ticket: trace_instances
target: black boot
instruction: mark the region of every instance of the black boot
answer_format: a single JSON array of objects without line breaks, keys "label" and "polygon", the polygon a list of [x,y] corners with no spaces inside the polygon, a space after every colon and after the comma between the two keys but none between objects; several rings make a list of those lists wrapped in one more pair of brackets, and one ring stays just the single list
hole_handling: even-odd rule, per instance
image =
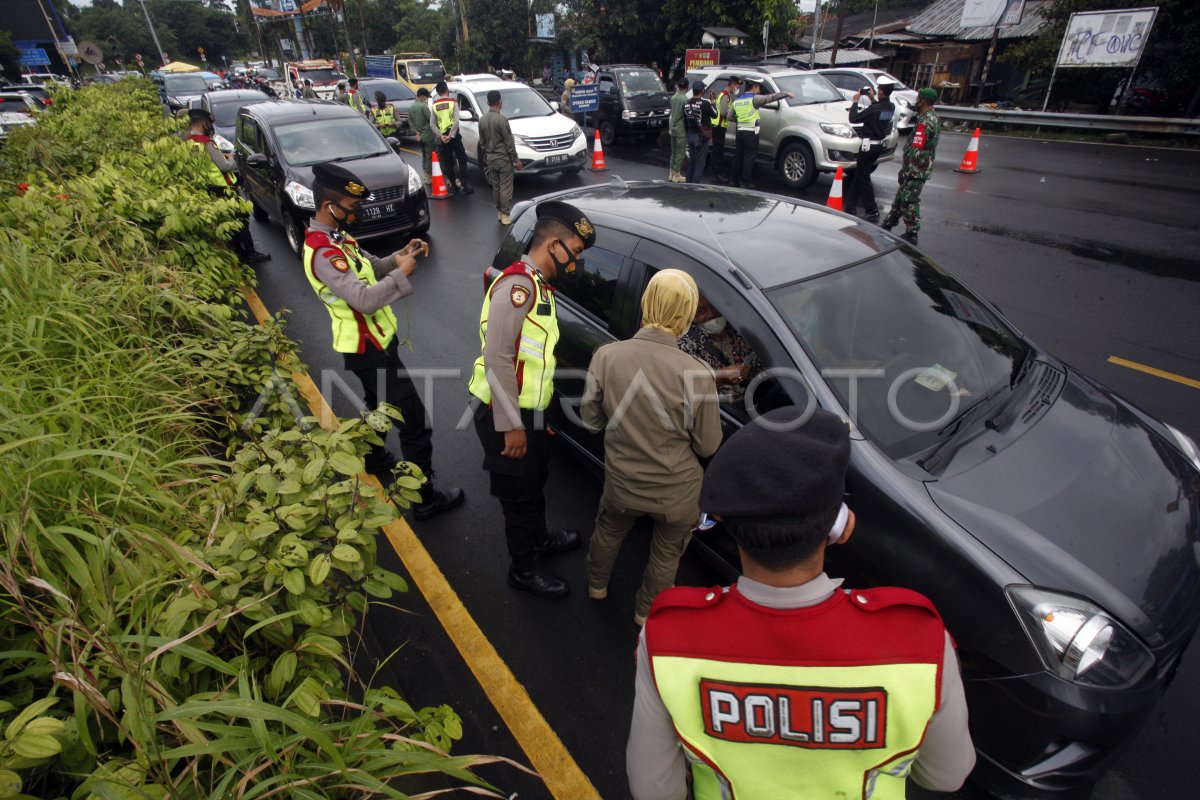
[{"label": "black boot", "polygon": [[558,598],[565,597],[570,589],[565,581],[539,567],[535,566],[527,569],[519,570],[514,567],[508,571],[508,582],[511,587],[529,592],[542,597],[551,598]]},{"label": "black boot", "polygon": [[890,231],[896,224],[896,220],[892,219],[890,215],[885,217],[880,224],[880,227],[886,230]]},{"label": "black boot", "polygon": [[581,539],[579,530],[566,529],[549,532],[545,540],[534,547],[534,554],[536,558],[562,553],[572,550],[580,545]]},{"label": "black boot", "polygon": [[916,231],[905,230],[905,232],[899,235],[901,238],[909,242],[915,246],[918,244],[918,235]]},{"label": "black boot", "polygon": [[434,487],[434,475],[429,473],[427,482],[420,488],[421,500],[412,506],[415,519],[419,521],[425,521],[445,511],[451,510],[462,504],[465,499],[465,493],[461,488],[453,487],[443,490]]}]

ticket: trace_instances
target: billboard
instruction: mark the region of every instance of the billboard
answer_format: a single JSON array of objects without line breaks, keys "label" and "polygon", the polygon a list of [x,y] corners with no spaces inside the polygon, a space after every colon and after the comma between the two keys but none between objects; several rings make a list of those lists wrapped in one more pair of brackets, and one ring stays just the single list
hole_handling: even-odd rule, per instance
[{"label": "billboard", "polygon": [[1158,9],[1151,7],[1147,8],[1074,13],[1070,18],[1056,64],[1061,67],[1136,67],[1148,37]]},{"label": "billboard", "polygon": [[555,15],[552,13],[535,15],[536,27],[536,38],[541,39],[555,39]]},{"label": "billboard", "polygon": [[684,65],[685,73],[701,67],[716,65],[720,63],[719,56],[719,50],[715,48],[699,49],[694,49],[690,48],[685,50]]},{"label": "billboard", "polygon": [[991,27],[996,25],[1006,9],[1009,0],[965,0],[960,24],[964,27]]}]

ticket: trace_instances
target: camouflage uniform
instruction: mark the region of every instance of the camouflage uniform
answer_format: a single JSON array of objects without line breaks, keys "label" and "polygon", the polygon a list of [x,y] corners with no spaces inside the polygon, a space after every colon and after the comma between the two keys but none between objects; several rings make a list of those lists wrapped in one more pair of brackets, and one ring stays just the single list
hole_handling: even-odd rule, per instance
[{"label": "camouflage uniform", "polygon": [[916,234],[921,227],[920,195],[925,182],[931,175],[935,152],[940,132],[940,121],[931,107],[917,117],[916,127],[904,149],[903,164],[898,176],[899,188],[890,211],[882,224],[890,229],[903,217],[907,233]]}]

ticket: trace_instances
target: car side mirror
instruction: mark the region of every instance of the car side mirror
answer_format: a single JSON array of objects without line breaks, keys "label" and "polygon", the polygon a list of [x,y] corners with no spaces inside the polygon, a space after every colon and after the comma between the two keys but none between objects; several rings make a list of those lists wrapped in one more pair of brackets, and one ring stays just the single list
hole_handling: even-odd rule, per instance
[{"label": "car side mirror", "polygon": [[384,139],[392,149],[395,150],[399,149],[401,147],[401,143],[399,139],[393,136],[389,136]]},{"label": "car side mirror", "polygon": [[246,162],[247,165],[253,168],[260,169],[268,167],[270,162],[267,156],[261,153],[254,153],[247,157]]},{"label": "car side mirror", "polygon": [[473,111],[467,110],[460,110],[458,115],[459,121],[475,121],[475,116]]},{"label": "car side mirror", "polygon": [[558,111],[560,110],[560,103],[557,101],[551,101],[550,104],[553,110]]}]

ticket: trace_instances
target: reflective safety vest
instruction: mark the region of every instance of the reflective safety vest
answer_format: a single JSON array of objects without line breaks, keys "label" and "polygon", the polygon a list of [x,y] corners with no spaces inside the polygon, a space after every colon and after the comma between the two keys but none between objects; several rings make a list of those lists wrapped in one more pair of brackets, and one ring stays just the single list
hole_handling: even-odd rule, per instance
[{"label": "reflective safety vest", "polygon": [[[715,113],[711,121],[713,127],[725,128],[728,124],[728,119],[721,112],[721,102],[722,97],[729,98],[728,92],[722,92],[717,98],[714,107]],[[728,109],[728,100],[726,108]]]},{"label": "reflective safety vest", "polygon": [[368,316],[355,310],[343,299],[330,290],[314,273],[313,258],[318,251],[333,250],[330,256],[336,269],[352,269],[356,276],[370,287],[378,282],[371,263],[358,249],[356,240],[347,234],[308,229],[305,238],[303,257],[303,268],[308,281],[323,303],[331,318],[334,350],[343,353],[365,353],[369,344],[382,351],[392,341],[397,329],[396,315],[388,305]]},{"label": "reflective safety vest", "polygon": [[[480,328],[481,347],[485,345],[489,312],[497,285],[507,276],[521,274],[529,276],[534,282],[536,296],[522,299],[521,294],[528,290],[520,284],[511,286],[508,296],[497,298],[495,302],[511,302],[518,307],[530,302],[530,308],[525,317],[516,346],[514,365],[518,388],[518,405],[519,409],[542,410],[548,406],[553,394],[553,379],[556,362],[554,352],[559,336],[554,291],[537,270],[520,260],[507,268],[492,282],[486,294],[481,313]],[[487,380],[483,354],[474,363],[469,389],[471,394],[490,405],[492,398],[491,388]],[[501,369],[506,366],[492,364],[492,370]]]},{"label": "reflective safety vest", "polygon": [[939,707],[945,632],[941,620],[927,599],[910,590],[891,588],[857,591],[838,590],[826,601],[806,608],[774,609],[752,604],[733,587],[728,589],[670,588],[657,598],[645,628],[647,650],[656,687],[669,712],[691,768],[695,800],[843,797],[904,800],[905,782],[931,717]]},{"label": "reflective safety vest", "polygon": [[758,109],[753,104],[754,95],[748,92],[743,94],[733,101],[733,106],[736,116],[738,130],[758,130],[761,115]]},{"label": "reflective safety vest", "polygon": [[433,110],[437,127],[439,133],[444,134],[451,130],[454,124],[457,107],[457,101],[452,97],[439,97],[433,104]]},{"label": "reflective safety vest", "polygon": [[365,114],[367,113],[367,109],[363,102],[361,95],[355,89],[350,89],[346,96],[346,102],[351,108]]},{"label": "reflective safety vest", "polygon": [[204,160],[206,181],[210,187],[223,188],[236,185],[236,174],[222,172],[207,151],[206,146],[208,142],[212,141],[210,137],[199,134],[188,135],[186,142],[200,153]]},{"label": "reflective safety vest", "polygon": [[376,124],[382,134],[388,137],[396,132],[396,120],[395,109],[389,104],[385,104],[384,108],[372,108],[372,114]]}]

